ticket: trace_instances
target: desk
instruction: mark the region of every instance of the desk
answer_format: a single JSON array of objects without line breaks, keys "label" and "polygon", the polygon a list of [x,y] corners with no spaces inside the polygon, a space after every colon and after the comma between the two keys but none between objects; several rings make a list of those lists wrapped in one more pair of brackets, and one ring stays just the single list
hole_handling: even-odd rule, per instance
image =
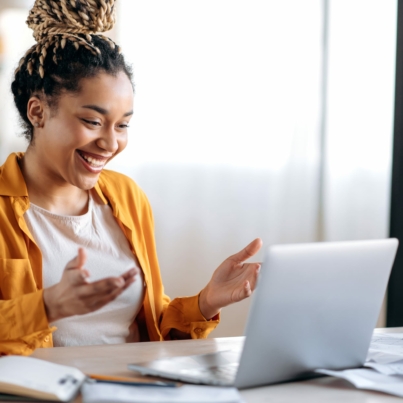
[{"label": "desk", "polygon": [[[36,350],[32,356],[56,363],[74,366],[87,373],[91,373],[126,376],[134,376],[134,372],[127,370],[127,364],[136,362],[165,357],[209,353],[233,348],[242,345],[243,337],[160,342],[138,343],[81,347],[72,347],[41,349]],[[315,379],[250,389],[241,391],[241,395],[247,403],[279,402],[284,403],[320,403],[327,402],[381,403],[402,402],[401,398],[375,392],[357,390],[345,381],[330,377]],[[386,333],[391,332],[403,332],[403,328],[395,328],[393,329],[377,329],[376,332]],[[81,398],[77,398],[75,403],[81,402]]]}]

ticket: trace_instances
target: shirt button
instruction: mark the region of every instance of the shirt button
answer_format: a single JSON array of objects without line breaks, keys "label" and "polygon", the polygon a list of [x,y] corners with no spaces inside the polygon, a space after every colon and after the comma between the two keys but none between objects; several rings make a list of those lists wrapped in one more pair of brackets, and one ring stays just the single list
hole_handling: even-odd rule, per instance
[{"label": "shirt button", "polygon": [[49,342],[49,336],[46,336],[44,339],[45,342]]},{"label": "shirt button", "polygon": [[201,333],[202,331],[202,329],[200,328],[196,328],[194,329],[195,333]]}]

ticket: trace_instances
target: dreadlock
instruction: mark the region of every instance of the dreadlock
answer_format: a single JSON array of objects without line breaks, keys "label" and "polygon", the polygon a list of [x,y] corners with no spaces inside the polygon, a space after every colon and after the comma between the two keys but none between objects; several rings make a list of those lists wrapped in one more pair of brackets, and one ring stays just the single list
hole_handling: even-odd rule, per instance
[{"label": "dreadlock", "polygon": [[115,76],[122,70],[132,81],[132,70],[126,63],[119,47],[110,39],[97,33],[110,30],[115,22],[115,0],[36,0],[34,5],[29,14],[27,24],[33,31],[33,35],[37,43],[29,49],[21,59],[15,73],[15,77],[11,86],[15,103],[21,118],[25,136],[30,143],[33,139],[34,129],[27,116],[27,105],[30,98],[34,95],[41,97],[43,93],[50,106],[56,107],[57,98],[63,91],[76,92],[80,91],[80,81],[84,78],[94,77],[102,71]]}]

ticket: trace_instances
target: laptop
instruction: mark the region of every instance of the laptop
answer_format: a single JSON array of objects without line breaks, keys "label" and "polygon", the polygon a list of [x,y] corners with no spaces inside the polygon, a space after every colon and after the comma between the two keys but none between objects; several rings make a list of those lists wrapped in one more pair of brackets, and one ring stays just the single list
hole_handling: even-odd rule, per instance
[{"label": "laptop", "polygon": [[254,293],[246,327],[243,349],[238,351],[226,351],[209,354],[169,358],[130,364],[128,368],[144,375],[156,376],[193,383],[236,387],[240,389],[312,377],[314,369],[323,368],[336,370],[363,366],[382,304],[398,245],[398,239],[378,240],[269,246],[259,276],[257,288]]}]

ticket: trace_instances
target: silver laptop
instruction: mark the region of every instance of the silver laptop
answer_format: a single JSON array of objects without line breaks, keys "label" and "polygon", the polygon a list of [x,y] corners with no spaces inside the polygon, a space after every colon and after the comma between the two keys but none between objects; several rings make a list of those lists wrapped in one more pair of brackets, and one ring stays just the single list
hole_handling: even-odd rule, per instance
[{"label": "silver laptop", "polygon": [[267,250],[250,310],[245,333],[246,337],[242,351],[229,351],[194,356],[174,357],[146,362],[130,364],[128,368],[146,375],[159,376],[186,382],[244,388],[309,377],[316,368],[337,369],[359,367],[364,363],[371,338],[380,310],[398,245],[397,239],[270,246]]}]

